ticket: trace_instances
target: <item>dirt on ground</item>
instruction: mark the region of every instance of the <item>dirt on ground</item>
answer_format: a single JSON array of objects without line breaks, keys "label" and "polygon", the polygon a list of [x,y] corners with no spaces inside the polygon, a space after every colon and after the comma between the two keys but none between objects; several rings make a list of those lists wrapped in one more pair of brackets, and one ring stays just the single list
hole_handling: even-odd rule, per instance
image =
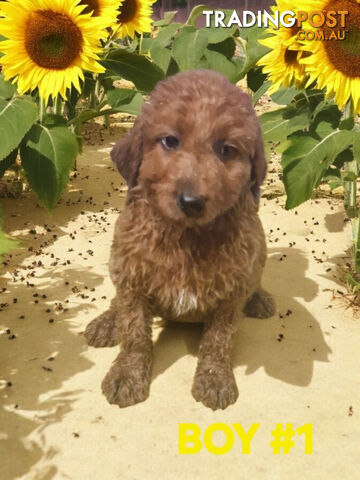
[{"label": "dirt on ground", "polygon": [[[290,211],[284,209],[285,198],[278,156],[269,159],[269,174],[263,190],[260,211],[268,242],[268,258],[263,286],[274,295],[277,305],[276,314],[268,320],[240,319],[234,347],[233,363],[240,394],[237,403],[224,411],[212,412],[194,401],[190,392],[200,334],[199,325],[156,325],[154,329],[154,365],[150,398],[143,403],[124,409],[109,405],[101,393],[101,381],[117,354],[117,348],[93,349],[86,345],[83,332],[87,323],[108,308],[114,289],[109,277],[107,265],[115,220],[124,207],[126,186],[110,161],[109,150],[130,124],[130,118],[105,130],[100,125],[86,126],[84,148],[68,186],[52,216],[41,208],[33,192],[20,190],[11,198],[13,179],[8,176],[7,193],[2,200],[6,231],[22,240],[22,247],[5,256],[0,282],[0,443],[2,480],[93,479],[117,480],[234,479],[334,479],[353,480],[358,477],[360,425],[359,419],[360,359],[360,321],[354,316],[348,294],[337,272],[339,262],[350,261],[345,252],[351,242],[350,224],[345,219],[341,199],[325,195]],[[178,454],[180,423],[193,423],[200,427],[202,445],[205,428],[215,423],[230,425],[240,423],[246,432],[254,422],[260,424],[251,444],[251,454],[243,454],[240,438],[235,435],[233,447],[224,455],[209,453],[204,445],[198,454]],[[288,454],[274,454],[271,444],[276,423],[291,423],[294,430],[312,423],[313,435],[312,453],[305,453],[305,437],[297,431],[292,438],[294,445]],[[224,445],[223,433],[213,437],[214,444]]]}]

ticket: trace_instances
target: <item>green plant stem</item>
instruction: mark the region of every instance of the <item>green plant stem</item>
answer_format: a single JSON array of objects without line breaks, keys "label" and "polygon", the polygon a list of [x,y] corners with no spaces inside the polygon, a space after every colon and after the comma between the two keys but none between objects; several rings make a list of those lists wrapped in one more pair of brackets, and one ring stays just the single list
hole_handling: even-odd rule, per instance
[{"label": "green plant stem", "polygon": [[[344,204],[346,212],[349,218],[354,218],[358,216],[358,210],[356,201],[357,185],[357,180],[344,180]],[[345,171],[349,173],[355,174],[357,179],[358,173],[358,168],[357,163],[355,158],[354,160],[345,163]],[[346,106],[343,118],[346,119],[354,117],[354,111],[351,99]]]},{"label": "green plant stem", "polygon": [[[104,116],[116,113],[119,113],[119,111],[115,109],[110,108],[108,109],[103,110],[96,112],[94,112],[91,116],[87,116],[85,121],[88,121],[92,119],[101,116],[105,115]],[[81,122],[78,117],[76,117],[74,118],[68,122],[68,126],[72,125],[76,125],[76,124],[80,125],[84,122]]]},{"label": "green plant stem", "polygon": [[56,98],[55,103],[55,114],[58,115],[62,115],[63,106],[63,102],[61,97],[59,94]]},{"label": "green plant stem", "polygon": [[44,99],[40,98],[39,103],[39,116],[40,124],[43,124],[44,119],[46,112],[46,107]]},{"label": "green plant stem", "polygon": [[359,273],[360,271],[360,221],[359,217],[356,217],[351,219],[352,232],[353,248],[354,263],[355,271]]},{"label": "green plant stem", "polygon": [[[352,233],[354,267],[356,272],[360,273],[360,227],[359,210],[357,204],[357,180],[359,172],[358,169],[358,161],[360,160],[355,158],[351,161],[345,163],[345,171],[355,176],[355,180],[344,180],[344,205],[347,215],[351,219]],[[350,100],[346,106],[344,114],[344,119],[354,117],[354,110],[352,101]]]},{"label": "green plant stem", "polygon": [[104,128],[107,128],[105,129],[109,128],[110,124],[110,122],[109,115],[107,114],[105,115],[104,116],[104,123],[103,121]]},{"label": "green plant stem", "polygon": [[92,110],[93,108],[94,110],[96,101],[95,98],[95,91],[93,90],[91,90],[89,97],[89,105]]}]

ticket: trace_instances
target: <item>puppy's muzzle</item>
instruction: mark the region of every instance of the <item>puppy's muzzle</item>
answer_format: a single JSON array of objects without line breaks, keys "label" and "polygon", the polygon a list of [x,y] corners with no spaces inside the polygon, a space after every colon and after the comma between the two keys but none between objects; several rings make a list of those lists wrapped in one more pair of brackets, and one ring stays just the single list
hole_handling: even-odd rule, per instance
[{"label": "puppy's muzzle", "polygon": [[202,215],[205,208],[205,198],[202,196],[195,196],[185,192],[183,192],[177,195],[176,202],[179,207],[187,217],[195,217],[193,218],[199,217]]}]

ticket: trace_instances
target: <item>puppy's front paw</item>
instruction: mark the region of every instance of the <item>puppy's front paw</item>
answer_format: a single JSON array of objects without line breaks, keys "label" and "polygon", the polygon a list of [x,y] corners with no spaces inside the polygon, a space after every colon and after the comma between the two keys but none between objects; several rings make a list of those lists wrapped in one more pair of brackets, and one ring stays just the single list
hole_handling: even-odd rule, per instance
[{"label": "puppy's front paw", "polygon": [[108,310],[102,314],[97,317],[88,324],[85,330],[84,334],[88,345],[95,347],[109,347],[117,345],[119,343],[118,332],[118,326],[116,320],[116,315],[114,310]]},{"label": "puppy's front paw", "polygon": [[244,310],[245,315],[249,317],[262,319],[269,318],[275,314],[276,308],[275,302],[271,295],[266,291],[261,288],[255,292],[245,305]]},{"label": "puppy's front paw", "polygon": [[226,408],[231,404],[235,403],[238,396],[238,391],[233,372],[230,368],[225,365],[203,366],[200,364],[197,369],[194,380],[192,390],[192,394],[194,398],[213,410]]},{"label": "puppy's front paw", "polygon": [[102,390],[107,399],[110,404],[116,404],[120,407],[127,407],[146,400],[149,394],[150,382],[150,369],[149,362],[146,364],[143,359],[131,360],[125,355],[120,355],[105,377],[102,383]]}]

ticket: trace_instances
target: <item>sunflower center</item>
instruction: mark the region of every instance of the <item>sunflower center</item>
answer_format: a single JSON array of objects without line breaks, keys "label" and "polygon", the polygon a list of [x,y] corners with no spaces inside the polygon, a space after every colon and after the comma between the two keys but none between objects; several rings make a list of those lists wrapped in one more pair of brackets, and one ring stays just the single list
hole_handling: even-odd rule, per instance
[{"label": "sunflower center", "polygon": [[81,12],[84,13],[86,13],[85,14],[93,12],[92,16],[99,16],[100,12],[100,9],[98,0],[81,0],[79,4],[80,5],[86,5],[86,8]]},{"label": "sunflower center", "polygon": [[[355,0],[330,0],[326,7],[325,12],[331,10],[350,12],[346,18],[346,26],[342,29],[335,27],[335,30],[345,30],[345,40],[329,40],[324,43],[325,50],[328,58],[334,67],[345,75],[351,78],[360,77],[360,4]],[[332,29],[328,27],[324,27],[326,36],[330,36]]]},{"label": "sunflower center", "polygon": [[348,32],[345,38],[342,42],[342,46],[344,50],[348,55],[352,55],[359,56],[360,54],[360,29],[353,29]]},{"label": "sunflower center", "polygon": [[83,41],[80,29],[66,15],[48,10],[40,10],[32,13],[26,25],[25,34],[25,47],[28,54],[33,61],[39,66],[45,68],[59,70],[65,69],[71,65],[78,56],[82,49]]},{"label": "sunflower center", "polygon": [[297,58],[298,52],[294,50],[290,50],[288,47],[285,52],[284,59],[286,64],[288,65],[292,65],[297,64]]},{"label": "sunflower center", "polygon": [[123,4],[119,7],[120,12],[118,16],[117,17],[118,22],[121,23],[126,23],[130,21],[135,17],[138,7],[137,0],[125,0]]}]

